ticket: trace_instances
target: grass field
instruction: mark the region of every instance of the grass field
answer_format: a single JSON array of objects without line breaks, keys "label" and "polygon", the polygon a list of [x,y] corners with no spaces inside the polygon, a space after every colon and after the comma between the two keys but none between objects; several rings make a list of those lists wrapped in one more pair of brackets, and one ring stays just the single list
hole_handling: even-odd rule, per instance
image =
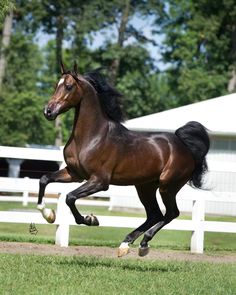
[{"label": "grass field", "polygon": [[[236,264],[230,263],[219,263],[180,261],[163,261],[138,259],[113,259],[88,256],[60,256],[52,255],[48,256],[24,254],[8,254],[0,253],[0,295],[39,295],[43,294],[52,295],[88,295],[93,294],[130,295],[135,294],[160,295],[224,295],[236,295]],[[124,237],[131,229],[117,228],[70,226],[70,245],[85,245],[117,247]],[[30,235],[29,230],[29,224],[22,224],[0,223],[0,241],[9,241],[43,243],[54,244],[56,225],[37,225],[38,235]],[[189,249],[191,232],[163,230],[150,243],[152,248],[184,251]],[[236,234],[214,233],[205,233],[205,251],[211,255],[222,253],[236,253]],[[83,214],[94,212],[98,215],[115,215],[144,216],[139,213],[132,213],[110,212],[105,208],[81,207]],[[14,210],[23,209],[20,203],[6,203],[0,202],[0,210]],[[231,221],[236,222],[235,218],[227,217],[207,217],[208,220]],[[29,205],[26,210],[32,210],[36,205]],[[188,215],[180,218],[190,218]],[[134,246],[139,244],[139,239]]]},{"label": "grass field", "polygon": [[235,272],[236,274],[236,264],[215,264],[196,262],[174,262],[160,261],[122,260],[106,259],[90,257],[73,257],[41,256],[0,254],[0,294],[5,295],[9,294],[14,295],[39,295],[43,294],[54,295],[71,295],[110,294],[114,295],[131,294],[140,295],[138,294],[185,295],[208,295],[212,294],[217,295],[235,295],[236,287]]}]

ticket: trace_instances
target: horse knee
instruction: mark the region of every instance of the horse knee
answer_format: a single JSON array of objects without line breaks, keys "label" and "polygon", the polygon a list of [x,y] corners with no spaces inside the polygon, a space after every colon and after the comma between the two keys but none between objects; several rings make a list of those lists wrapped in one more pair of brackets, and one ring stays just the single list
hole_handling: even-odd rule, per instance
[{"label": "horse knee", "polygon": [[41,186],[46,186],[49,182],[49,177],[47,175],[43,175],[40,179],[39,183],[40,183]]},{"label": "horse knee", "polygon": [[72,193],[68,193],[66,196],[66,204],[70,207],[75,204],[76,199],[75,198],[73,194]]}]

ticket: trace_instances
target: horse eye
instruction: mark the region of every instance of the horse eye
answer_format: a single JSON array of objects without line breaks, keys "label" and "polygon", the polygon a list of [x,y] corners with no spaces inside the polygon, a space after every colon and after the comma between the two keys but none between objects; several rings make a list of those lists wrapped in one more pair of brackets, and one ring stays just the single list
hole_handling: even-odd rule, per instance
[{"label": "horse eye", "polygon": [[66,84],[65,87],[67,91],[68,91],[72,90],[73,86],[74,85],[68,84]]}]

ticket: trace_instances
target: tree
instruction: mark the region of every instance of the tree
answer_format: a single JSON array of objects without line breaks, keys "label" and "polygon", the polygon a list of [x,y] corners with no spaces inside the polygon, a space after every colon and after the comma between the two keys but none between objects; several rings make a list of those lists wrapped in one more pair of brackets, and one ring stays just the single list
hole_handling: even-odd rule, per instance
[{"label": "tree", "polygon": [[[85,65],[81,57],[82,68],[86,70],[86,64],[91,68],[91,64],[104,67],[108,69],[110,81],[124,94],[124,107],[128,118],[147,114],[153,111],[153,107],[155,104],[155,111],[159,109],[154,100],[158,101],[158,92],[150,98],[150,85],[155,79],[149,79],[156,70],[153,60],[145,47],[150,43],[155,44],[154,40],[148,39],[140,29],[135,26],[134,19],[142,18],[143,22],[153,15],[161,11],[159,3],[155,1],[145,1],[141,0],[137,1],[128,0],[122,1],[115,0],[104,3],[101,1],[93,1],[93,6],[97,5],[97,9],[91,9],[96,12],[100,10],[99,26],[95,26],[96,32],[109,32],[108,37],[104,42],[97,50],[91,51],[85,50],[83,40],[78,40],[78,33],[76,39],[77,42],[73,43],[73,50],[76,55],[82,56],[86,53],[85,60],[89,60]],[[90,37],[93,37],[94,31],[92,31]],[[96,19],[90,15],[90,19]]]},{"label": "tree", "polygon": [[0,3],[0,23],[4,20],[6,16],[9,11],[13,10],[14,6],[13,2],[9,0],[1,0]]},{"label": "tree", "polygon": [[12,2],[7,0],[3,0],[0,4],[0,24],[3,19],[4,19],[2,30],[2,34],[0,50],[0,91],[2,87],[2,83],[5,72],[6,63],[6,59],[5,52],[7,51],[10,41],[12,27],[13,17],[13,12],[14,6]]},{"label": "tree", "polygon": [[117,49],[118,49],[117,56],[113,58],[111,66],[112,73],[112,77],[111,78],[114,84],[116,82],[117,76],[119,71],[121,58],[120,53],[120,52],[124,45],[126,28],[129,20],[131,7],[131,1],[129,0],[125,0],[124,6],[122,7],[121,12],[120,23],[118,29],[118,37],[116,45]]},{"label": "tree", "polygon": [[126,58],[126,54],[125,47],[130,44],[130,40],[134,40],[131,42],[141,45],[145,45],[149,43],[155,44],[154,40],[151,40],[146,37],[143,32],[136,28],[132,21],[133,21],[135,17],[145,20],[149,19],[153,14],[157,14],[161,11],[159,3],[155,1],[135,0],[126,0],[122,1],[116,0],[112,0],[114,1],[109,1],[109,5],[105,0],[105,5],[101,5],[99,0],[97,4],[97,10],[94,11],[100,10],[103,17],[104,18],[100,17],[100,27],[97,27],[97,31],[108,27],[111,32],[114,31],[115,38],[109,38],[102,47],[104,49],[108,49],[109,51],[106,59],[106,63],[108,63],[108,55],[110,58],[110,62],[109,66],[111,70],[111,79],[115,85],[117,80],[117,79],[120,74],[120,68],[121,60]]},{"label": "tree", "polygon": [[[65,40],[65,36],[74,20],[73,16],[80,14],[81,6],[83,6],[83,1],[78,2],[74,0],[66,1],[67,0],[59,1],[51,1],[41,0],[39,1],[35,0],[29,1],[21,0],[17,0],[18,7],[17,21],[21,23],[22,30],[27,33],[35,33],[40,31],[40,30],[48,34],[51,34],[55,39],[55,57],[54,62],[52,66],[54,80],[58,78],[60,74],[60,63],[62,59],[62,53],[63,41]],[[55,140],[55,146],[62,146],[62,124],[61,119],[62,118],[58,117],[55,122],[56,135]]]},{"label": "tree", "polygon": [[[73,1],[59,1],[34,0],[30,1],[22,0],[16,0],[16,6],[14,12],[12,36],[9,48],[6,52],[6,57],[8,61],[0,95],[0,110],[2,121],[0,136],[1,144],[24,146],[27,142],[32,143],[48,144],[53,142],[53,138],[59,139],[59,145],[63,144],[61,134],[67,139],[72,126],[73,112],[67,113],[61,117],[61,131],[54,132],[54,126],[43,118],[42,110],[53,92],[53,87],[58,78],[59,71],[58,67],[61,56],[70,69],[75,59],[79,61],[80,71],[84,73],[89,70],[102,66],[107,67],[110,78],[116,82],[116,86],[124,95],[124,107],[129,118],[150,113],[155,111],[162,110],[169,104],[164,98],[169,89],[165,85],[168,75],[159,74],[145,45],[154,41],[148,39],[139,28],[136,28],[132,20],[136,17],[145,19],[159,12],[159,4],[155,1],[137,1],[129,0],[121,1],[117,0],[107,1],[103,0]],[[110,35],[98,49],[91,49],[89,45],[93,39],[93,35],[109,28],[117,29],[115,35]],[[39,48],[35,40],[36,33],[43,31],[53,37],[44,48]]]},{"label": "tree", "polygon": [[13,15],[13,10],[9,10],[11,11],[6,15],[5,20],[3,25],[1,45],[0,56],[0,91],[2,87],[2,83],[5,72],[6,62],[6,57],[5,53],[8,48],[10,41],[12,27]]},{"label": "tree", "polygon": [[164,7],[162,17],[157,19],[157,23],[166,36],[162,49],[163,57],[164,61],[170,65],[168,70],[170,86],[173,90],[172,95],[178,102],[179,105],[186,104],[205,99],[222,95],[226,93],[230,74],[235,72],[236,38],[236,28],[235,24],[236,10],[234,1],[223,0],[219,1],[202,0],[198,1],[176,0],[171,0],[167,2],[162,0]]},{"label": "tree", "polygon": [[43,117],[42,106],[45,105],[45,97],[40,94],[40,80],[39,75],[42,58],[38,46],[33,44],[32,37],[23,35],[20,31],[15,30],[11,40],[11,51],[9,51],[7,56],[8,64],[4,78],[2,90],[0,94],[0,111],[1,117],[0,140],[0,145],[23,146],[28,143],[45,144],[51,143],[54,135],[54,131],[52,127]]}]

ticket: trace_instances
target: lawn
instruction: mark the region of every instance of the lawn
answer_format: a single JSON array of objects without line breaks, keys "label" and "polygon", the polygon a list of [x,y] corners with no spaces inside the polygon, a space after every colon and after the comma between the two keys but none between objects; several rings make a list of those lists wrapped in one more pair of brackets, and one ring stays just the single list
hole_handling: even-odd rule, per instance
[{"label": "lawn", "polygon": [[[95,294],[130,295],[153,294],[170,295],[174,294],[183,295],[207,295],[211,294],[218,295],[235,295],[236,285],[235,275],[236,271],[236,264],[197,262],[144,260],[139,258],[114,259],[85,256],[58,256],[54,255],[46,256],[10,254],[0,253],[0,295],[38,295],[44,294],[54,295]],[[131,229],[103,227],[70,226],[70,245],[88,245],[117,247],[125,236]],[[22,224],[0,223],[0,241],[12,241],[42,243],[49,243],[54,244],[56,225],[35,225],[38,231],[37,236],[29,233],[29,224]],[[183,231],[162,230],[150,243],[152,248],[184,251],[189,249],[191,232]],[[212,255],[220,253],[236,253],[236,234],[214,233],[205,233],[205,251]],[[94,212],[98,215],[113,215],[144,216],[143,214],[135,213],[111,212],[104,208],[80,207],[83,214]],[[25,209],[18,203],[8,203],[0,202],[0,210],[32,210],[36,206],[31,204]],[[208,220],[229,221],[236,222],[235,218],[227,217],[207,217]],[[189,215],[180,217],[190,219]],[[139,240],[137,240],[134,246],[138,246]]]},{"label": "lawn", "polygon": [[124,260],[89,257],[69,257],[25,255],[18,255],[0,254],[0,258],[1,262],[0,267],[0,294],[5,295],[9,294],[14,295],[39,295],[43,294],[56,295],[71,295],[75,294],[86,295],[94,294],[98,295],[102,294],[123,295],[121,294],[137,295],[141,294],[152,295],[156,294],[169,295],[175,294],[182,295],[207,295],[211,294],[218,295],[235,295],[236,285],[235,275],[236,271],[236,264],[215,264],[196,262],[174,262],[131,259]]}]

